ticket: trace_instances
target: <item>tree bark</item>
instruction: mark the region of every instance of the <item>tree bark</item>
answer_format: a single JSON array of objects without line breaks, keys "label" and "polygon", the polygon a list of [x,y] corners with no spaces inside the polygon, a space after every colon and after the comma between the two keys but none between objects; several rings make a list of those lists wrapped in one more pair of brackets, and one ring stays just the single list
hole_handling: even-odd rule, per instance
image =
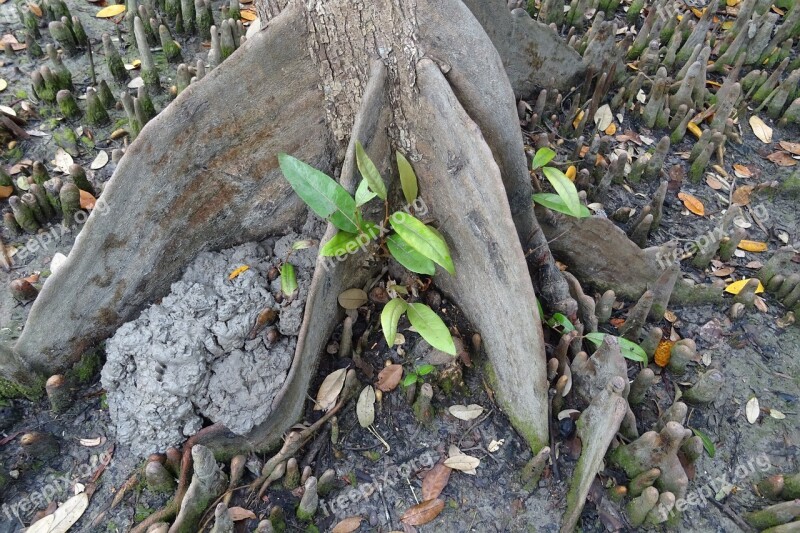
[{"label": "tree bark", "polygon": [[[263,29],[202,80],[192,85],[142,131],[120,164],[102,196],[112,216],[93,213],[63,267],[46,282],[16,348],[30,369],[49,374],[63,369],[165,292],[196,253],[281,233],[301,223],[303,208],[278,170],[276,155],[285,151],[332,175],[341,167],[341,184],[354,191],[353,144],[359,139],[382,171],[389,171],[395,149],[411,160],[420,180],[421,194],[452,250],[457,275],[440,272],[434,279],[460,307],[483,337],[499,402],[535,452],[547,443],[547,387],[541,323],[525,257],[528,253],[544,302],[574,317],[576,306],[553,260],[532,209],[530,179],[517,120],[514,92],[505,70],[521,61],[519,54],[502,58],[478,20],[461,0],[379,0],[371,3],[348,0],[263,0],[258,6]],[[286,383],[274,402],[273,417],[245,437],[215,433],[203,443],[215,449],[259,449],[273,443],[300,416],[318,358],[338,318],[336,297],[341,290],[361,284],[371,274],[361,257],[355,255],[328,272],[317,263],[296,354]],[[491,20],[496,41],[509,41],[500,21]]]}]

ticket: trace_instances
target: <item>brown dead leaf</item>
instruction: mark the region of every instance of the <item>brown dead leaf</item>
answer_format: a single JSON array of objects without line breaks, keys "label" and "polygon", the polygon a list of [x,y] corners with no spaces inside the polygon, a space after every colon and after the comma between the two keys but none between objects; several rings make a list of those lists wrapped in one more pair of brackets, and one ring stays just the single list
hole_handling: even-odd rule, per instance
[{"label": "brown dead leaf", "polygon": [[585,157],[586,153],[590,150],[590,147],[587,145],[582,145],[582,146],[579,152],[579,156],[582,158]]},{"label": "brown dead leaf", "polygon": [[466,473],[474,473],[475,469],[480,465],[480,461],[478,458],[465,454],[462,453],[453,455],[444,461],[445,466]]},{"label": "brown dead leaf", "polygon": [[44,15],[43,14],[41,7],[37,4],[32,3],[28,3],[28,8],[33,12],[36,17],[40,18]]},{"label": "brown dead leaf", "polygon": [[427,500],[410,508],[402,515],[401,520],[404,524],[411,526],[417,526],[427,524],[436,518],[444,508],[445,502],[440,499],[434,499],[432,500]]},{"label": "brown dead leaf", "polygon": [[686,208],[691,212],[699,216],[704,216],[705,212],[703,203],[695,197],[687,193],[681,192],[678,193],[678,197],[683,203]]},{"label": "brown dead leaf", "polygon": [[712,175],[709,174],[706,179],[706,184],[714,190],[720,190],[725,188],[724,184],[718,179]]},{"label": "brown dead leaf", "polygon": [[610,324],[616,328],[618,328],[624,324],[625,320],[621,318],[613,318],[609,320]]},{"label": "brown dead leaf", "polygon": [[94,209],[96,201],[95,197],[86,191],[80,189],[80,207],[83,209],[90,210]]},{"label": "brown dead leaf", "polygon": [[717,277],[726,277],[733,273],[736,270],[732,267],[725,267],[713,271],[712,274]]},{"label": "brown dead leaf", "polygon": [[14,192],[13,186],[9,185],[7,186],[0,186],[0,199],[5,199],[10,197]]},{"label": "brown dead leaf", "polygon": [[763,263],[759,261],[749,261],[745,266],[746,268],[753,269],[760,269],[763,267]]},{"label": "brown dead leaf", "polygon": [[247,519],[255,519],[257,518],[254,512],[248,509],[240,507],[232,507],[228,509],[231,520],[235,522]]},{"label": "brown dead leaf", "polygon": [[756,137],[764,143],[769,145],[772,141],[773,130],[759,117],[754,115],[749,118],[749,123]]},{"label": "brown dead leaf", "polygon": [[783,149],[791,153],[796,155],[800,155],[800,143],[797,143],[785,141],[780,141],[779,144]]},{"label": "brown dead leaf", "polygon": [[733,203],[743,206],[750,204],[750,196],[753,190],[754,190],[754,186],[749,185],[736,188],[732,195],[732,199]]},{"label": "brown dead leaf", "polygon": [[346,376],[347,369],[343,368],[337,370],[326,376],[321,385],[317,394],[317,404],[313,410],[318,410],[327,411],[335,406],[339,395],[344,385]]},{"label": "brown dead leaf", "polygon": [[360,516],[351,516],[353,517],[348,517],[342,520],[332,528],[331,533],[351,533],[357,530],[364,519]]},{"label": "brown dead leaf", "polygon": [[752,171],[747,167],[741,164],[734,164],[733,167],[735,175],[740,178],[751,178],[753,175]]},{"label": "brown dead leaf", "polygon": [[379,372],[376,387],[384,392],[389,392],[395,389],[398,385],[402,377],[403,370],[402,365],[396,364],[392,364],[385,367]]},{"label": "brown dead leaf", "polygon": [[437,498],[448,484],[452,469],[441,463],[439,463],[426,473],[422,483],[422,496],[423,500],[429,500]]},{"label": "brown dead leaf", "polygon": [[798,161],[793,158],[789,152],[783,151],[779,151],[771,154],[767,156],[767,159],[781,167],[787,167],[797,165]]},{"label": "brown dead leaf", "polygon": [[668,172],[669,177],[668,186],[668,191],[673,192],[679,191],[681,187],[684,175],[684,171],[681,165],[673,165]]},{"label": "brown dead leaf", "polygon": [[241,10],[240,14],[242,21],[252,22],[252,21],[256,20],[257,16],[258,15],[254,12],[256,11],[248,10]]}]

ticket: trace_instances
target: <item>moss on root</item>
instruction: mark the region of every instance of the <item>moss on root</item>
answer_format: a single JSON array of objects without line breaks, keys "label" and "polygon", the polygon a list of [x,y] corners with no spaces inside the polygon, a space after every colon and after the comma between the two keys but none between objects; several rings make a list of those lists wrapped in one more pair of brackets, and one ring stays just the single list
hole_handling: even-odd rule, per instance
[{"label": "moss on root", "polygon": [[78,362],[74,364],[72,368],[67,373],[67,377],[71,383],[82,385],[90,383],[100,370],[102,366],[102,359],[100,350],[96,350],[85,353]]},{"label": "moss on root", "polygon": [[44,393],[44,379],[38,378],[34,384],[30,386],[23,385],[9,380],[0,376],[0,398],[5,399],[25,398],[32,401],[40,399]]}]

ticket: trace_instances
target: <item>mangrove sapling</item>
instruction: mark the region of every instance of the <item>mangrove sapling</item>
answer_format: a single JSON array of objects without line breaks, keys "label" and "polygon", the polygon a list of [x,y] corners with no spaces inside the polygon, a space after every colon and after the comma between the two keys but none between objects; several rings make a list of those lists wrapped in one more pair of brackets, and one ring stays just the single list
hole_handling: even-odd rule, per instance
[{"label": "mangrove sapling", "polygon": [[588,217],[592,215],[585,206],[581,205],[576,186],[561,170],[547,165],[556,155],[554,151],[546,147],[542,147],[536,152],[531,165],[532,171],[540,170],[556,191],[556,194],[550,193],[538,193],[533,195],[533,201],[554,211],[578,218]]},{"label": "mangrove sapling", "polygon": [[[418,189],[416,176],[412,167],[405,157],[397,151],[396,157],[403,195],[409,204],[407,210],[399,210],[389,215],[389,204],[387,187],[380,173],[360,143],[356,142],[356,163],[363,178],[353,196],[326,174],[287,154],[279,154],[281,170],[295,192],[316,214],[331,223],[338,231],[320,250],[320,255],[340,259],[373,242],[377,243],[379,251],[384,251],[411,272],[434,276],[436,263],[451,274],[455,272],[448,247],[442,235],[433,227],[424,223],[410,213],[417,198]],[[398,323],[404,312],[419,334],[434,347],[452,355],[456,354],[454,342],[444,322],[429,306],[419,302],[408,302],[398,295],[386,304],[381,314],[381,322],[387,344],[392,347],[396,336]],[[384,201],[384,218],[379,224],[364,220],[361,208],[376,197]],[[292,266],[287,261],[283,268]]]}]

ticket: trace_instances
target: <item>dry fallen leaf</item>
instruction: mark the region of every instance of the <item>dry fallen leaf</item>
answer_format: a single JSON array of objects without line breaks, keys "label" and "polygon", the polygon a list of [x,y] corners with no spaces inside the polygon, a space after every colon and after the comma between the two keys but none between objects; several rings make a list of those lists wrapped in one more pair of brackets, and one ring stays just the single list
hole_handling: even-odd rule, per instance
[{"label": "dry fallen leaf", "polygon": [[427,524],[436,518],[444,508],[445,502],[440,499],[433,499],[424,501],[408,509],[401,517],[401,522],[406,525],[411,526],[417,526]]},{"label": "dry fallen leaf", "polygon": [[359,516],[353,516],[345,518],[336,524],[331,531],[331,533],[351,533],[357,530],[360,526],[363,518]]},{"label": "dry fallen leaf", "polygon": [[714,175],[709,174],[706,178],[706,184],[714,190],[721,190],[725,188],[725,186],[720,180],[713,176]]},{"label": "dry fallen leaf", "polygon": [[746,268],[753,269],[760,269],[763,267],[763,263],[759,261],[749,261],[745,266]]},{"label": "dry fallen leaf", "polygon": [[86,210],[90,210],[94,209],[96,202],[96,198],[88,192],[83,190],[79,190],[80,198],[80,207]]},{"label": "dry fallen leaf", "polygon": [[452,469],[439,462],[430,470],[425,475],[422,482],[422,500],[429,500],[437,498],[446,486],[447,486]]},{"label": "dry fallen leaf", "polygon": [[687,126],[688,131],[694,135],[697,139],[700,139],[702,132],[701,128],[695,123],[693,122],[689,122]]},{"label": "dry fallen leaf", "polygon": [[800,143],[791,142],[785,141],[780,141],[779,144],[783,149],[791,153],[796,155],[800,155]]},{"label": "dry fallen leaf", "polygon": [[244,21],[252,22],[252,21],[256,20],[257,16],[255,12],[251,10],[242,10],[240,13],[241,19]]},{"label": "dry fallen leaf", "polygon": [[759,400],[755,397],[751,397],[748,401],[745,408],[747,421],[751,424],[753,424],[758,420],[760,413]]},{"label": "dry fallen leaf", "polygon": [[0,199],[4,199],[8,198],[14,193],[14,189],[13,186],[9,185],[7,186],[0,186]]},{"label": "dry fallen leaf", "polygon": [[96,18],[110,18],[121,14],[126,11],[126,6],[123,4],[118,4],[114,5],[111,5],[102,9],[96,14]]},{"label": "dry fallen leaf", "polygon": [[63,173],[68,174],[69,172],[69,168],[74,162],[72,156],[66,152],[63,148],[58,148],[55,155],[53,160],[51,162],[57,169]]},{"label": "dry fallen leaf", "polygon": [[693,196],[687,193],[681,192],[678,193],[678,197],[689,211],[699,216],[704,216],[704,205],[700,200]]},{"label": "dry fallen leaf", "polygon": [[250,268],[248,265],[242,265],[233,270],[229,275],[229,280],[233,280],[234,279],[246,271]]},{"label": "dry fallen leaf", "polygon": [[608,104],[605,104],[596,110],[594,117],[594,121],[598,129],[604,131],[612,124],[613,120],[613,114]]},{"label": "dry fallen leaf", "polygon": [[772,141],[773,130],[759,117],[754,115],[749,118],[749,123],[756,137],[764,143],[769,145]]},{"label": "dry fallen leaf", "polygon": [[330,373],[323,381],[317,395],[317,405],[313,408],[316,410],[328,411],[335,405],[339,395],[344,385],[347,369],[343,368]]},{"label": "dry fallen leaf", "polygon": [[249,519],[253,520],[257,518],[254,512],[248,509],[243,508],[238,506],[236,507],[232,507],[228,509],[229,516],[233,522]]},{"label": "dry fallen leaf", "polygon": [[747,185],[735,189],[732,195],[732,199],[733,203],[742,206],[748,205],[750,202],[750,196],[755,187],[751,185]]},{"label": "dry fallen leaf", "polygon": [[716,276],[717,277],[726,277],[733,273],[736,270],[732,267],[725,267],[719,269],[713,270],[712,275]]},{"label": "dry fallen leaf", "polygon": [[741,240],[738,246],[739,249],[750,252],[763,252],[767,250],[768,246],[766,242],[753,241],[747,240]]},{"label": "dry fallen leaf", "polygon": [[[729,285],[725,288],[725,292],[735,295],[739,293],[752,278],[747,278],[735,282]],[[764,292],[764,288],[760,281],[756,290],[756,294]]]},{"label": "dry fallen leaf", "polygon": [[463,454],[453,455],[444,461],[444,465],[455,470],[461,471],[465,473],[470,473],[476,469],[480,465],[480,461],[478,458],[462,453]]},{"label": "dry fallen leaf", "polygon": [[348,310],[357,309],[368,302],[368,297],[367,293],[359,288],[352,288],[344,291],[338,295],[338,302],[341,307]]},{"label": "dry fallen leaf", "polygon": [[375,392],[372,386],[367,385],[360,394],[357,402],[356,409],[357,417],[361,426],[365,428],[369,427],[374,422],[375,414],[374,406],[375,402]]},{"label": "dry fallen leaf", "polygon": [[565,175],[569,180],[574,182],[575,178],[577,174],[577,169],[575,165],[572,165],[567,168]]},{"label": "dry fallen leaf", "polygon": [[395,389],[398,385],[402,376],[403,370],[402,365],[396,364],[392,364],[385,367],[379,372],[376,387],[384,392],[389,392]]},{"label": "dry fallen leaf", "polygon": [[102,150],[101,150],[93,161],[90,165],[90,169],[95,170],[101,169],[108,163],[109,159],[108,153]]},{"label": "dry fallen leaf", "polygon": [[88,506],[89,496],[85,493],[80,493],[64,502],[54,513],[39,520],[26,530],[27,533],[66,533],[81,517]]},{"label": "dry fallen leaf", "polygon": [[467,406],[461,405],[454,405],[448,408],[450,414],[459,419],[465,421],[473,420],[478,417],[483,413],[484,409],[482,406],[475,404],[471,404]]},{"label": "dry fallen leaf", "polygon": [[580,110],[576,117],[574,119],[572,125],[573,123],[573,128],[577,128],[583,118],[585,114],[583,110]]},{"label": "dry fallen leaf", "polygon": [[41,8],[38,4],[32,3],[28,3],[28,7],[30,10],[36,17],[41,18],[43,15]]},{"label": "dry fallen leaf", "polygon": [[95,437],[97,438],[89,439],[80,439],[79,443],[83,446],[88,447],[93,447],[98,446],[103,443],[105,439],[102,437]]},{"label": "dry fallen leaf", "polygon": [[747,167],[743,165],[739,164],[734,164],[733,167],[735,175],[740,178],[749,178],[753,176],[752,171]]},{"label": "dry fallen leaf", "polygon": [[612,122],[603,132],[607,135],[613,135],[616,133],[617,129],[616,125]]},{"label": "dry fallen leaf", "polygon": [[786,415],[780,411],[775,409],[770,409],[770,413],[769,411],[770,417],[771,417],[778,420],[782,420],[786,418]]},{"label": "dry fallen leaf", "polygon": [[793,158],[789,152],[783,151],[779,151],[771,154],[767,156],[767,159],[772,162],[779,166],[784,167],[788,167],[793,166],[798,164],[798,161]]}]

